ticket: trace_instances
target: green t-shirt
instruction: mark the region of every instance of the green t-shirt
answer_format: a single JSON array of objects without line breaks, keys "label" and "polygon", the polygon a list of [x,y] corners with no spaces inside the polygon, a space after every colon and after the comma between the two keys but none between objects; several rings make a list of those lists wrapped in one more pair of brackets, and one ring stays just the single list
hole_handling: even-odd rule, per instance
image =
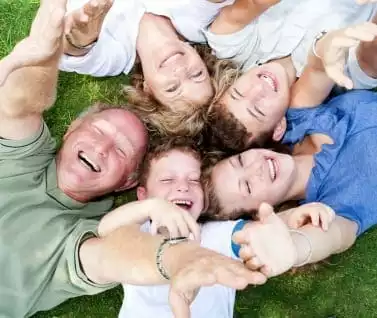
[{"label": "green t-shirt", "polygon": [[78,249],[81,242],[90,237],[95,236],[99,217],[111,208],[112,203],[111,199],[85,204],[75,201],[67,196],[57,188],[55,155],[56,146],[45,123],[43,123],[38,133],[28,140],[16,141],[0,139],[0,287],[0,317],[13,317],[18,318],[31,315],[37,311],[49,309],[70,298],[86,294],[95,294],[113,285],[99,286],[89,281],[80,268],[78,257]]}]

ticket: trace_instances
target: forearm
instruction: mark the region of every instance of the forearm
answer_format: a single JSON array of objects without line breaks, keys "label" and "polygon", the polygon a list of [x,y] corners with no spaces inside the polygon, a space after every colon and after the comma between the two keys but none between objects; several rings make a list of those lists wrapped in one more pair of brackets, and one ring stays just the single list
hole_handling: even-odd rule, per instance
[{"label": "forearm", "polygon": [[[158,271],[156,264],[156,252],[162,240],[162,236],[158,235],[154,236],[140,231],[138,226],[131,225],[121,227],[102,238],[95,238],[85,241],[80,248],[80,260],[84,271],[88,278],[94,282],[99,283],[117,282],[121,283],[141,285],[159,284],[166,283]],[[166,246],[163,255],[163,264],[168,274],[172,276],[192,257],[200,253],[202,249],[193,241],[189,241],[173,246]]]},{"label": "forearm", "polygon": [[291,93],[290,108],[298,108],[316,106],[322,103],[327,97],[331,91],[332,87],[334,86],[334,82],[327,75],[325,71],[311,66],[306,66],[301,76],[291,88]]},{"label": "forearm", "polygon": [[265,11],[273,5],[281,1],[279,0],[236,0],[234,4],[225,7],[221,10],[219,14],[213,22],[210,28],[211,32],[218,34],[228,34],[236,32],[240,30],[250,23],[259,16]]},{"label": "forearm", "polygon": [[352,246],[356,239],[357,224],[339,216],[337,216],[330,226],[328,231],[324,231],[319,227],[315,227],[310,224],[303,226],[296,231],[303,233],[302,234],[292,231],[291,233],[297,252],[297,259],[296,264],[309,263],[314,263],[322,260],[330,256],[330,255],[340,253]]},{"label": "forearm", "polygon": [[140,225],[147,221],[149,217],[149,213],[151,200],[146,200],[142,201],[137,201],[125,204],[117,208],[110,212],[102,218],[98,227],[98,232],[100,236],[104,236],[108,234],[118,228],[125,225]]},{"label": "forearm", "polygon": [[58,62],[58,55],[42,65],[30,67],[24,67],[16,70],[11,73],[5,82],[3,86],[0,87],[0,108],[2,113],[8,117],[13,118],[25,117],[36,114],[41,114],[54,103],[56,95],[56,87],[58,72],[57,66]]}]

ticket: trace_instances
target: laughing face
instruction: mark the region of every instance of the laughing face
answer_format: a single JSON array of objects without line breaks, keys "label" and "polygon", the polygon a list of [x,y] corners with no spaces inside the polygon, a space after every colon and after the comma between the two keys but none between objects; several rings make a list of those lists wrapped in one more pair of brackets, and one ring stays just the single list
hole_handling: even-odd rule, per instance
[{"label": "laughing face", "polygon": [[204,206],[204,199],[203,190],[200,179],[201,173],[201,164],[199,160],[195,158],[192,154],[178,150],[171,150],[163,156],[152,160],[150,166],[149,174],[146,183],[146,187],[139,187],[137,192],[139,200],[155,197],[167,200],[186,210],[192,215],[195,220],[199,217],[203,210]]},{"label": "laughing face", "polygon": [[236,80],[234,84],[225,92],[220,101],[245,127],[251,135],[250,143],[255,139],[267,133],[271,133],[274,140],[280,140],[285,132],[285,114],[288,108],[289,96],[289,86],[287,73],[283,66],[275,62],[271,62],[251,69]]},{"label": "laughing face", "polygon": [[195,105],[201,105],[206,103],[213,95],[213,89],[211,83],[209,74],[205,64],[194,48],[189,44],[176,39],[166,43],[161,47],[157,47],[153,54],[150,51],[150,57],[141,60],[145,81],[145,89],[153,94],[162,104],[167,105],[175,111],[185,110],[187,103]]},{"label": "laughing face", "polygon": [[291,156],[263,149],[251,149],[244,152],[221,161],[215,166],[212,172],[212,182],[214,186],[214,190],[219,200],[220,205],[223,209],[222,214],[229,214],[233,211],[242,209],[246,210],[257,209],[262,202],[266,202],[272,205],[281,203],[286,200],[292,185],[295,179],[296,169],[294,161]]},{"label": "laughing face", "polygon": [[117,190],[125,189],[136,185],[136,180],[132,176],[141,160],[145,151],[147,140],[147,136],[144,126],[134,114],[122,109],[108,109],[85,117],[74,122],[65,137],[63,145],[57,156],[57,172],[59,188],[72,198],[84,202],[101,195]]}]

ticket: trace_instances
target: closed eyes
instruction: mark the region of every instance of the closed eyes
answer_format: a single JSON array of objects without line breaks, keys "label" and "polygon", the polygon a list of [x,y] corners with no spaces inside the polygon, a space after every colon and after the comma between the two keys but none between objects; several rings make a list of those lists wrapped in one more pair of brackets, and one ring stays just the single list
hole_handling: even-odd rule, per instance
[{"label": "closed eyes", "polygon": [[233,89],[232,87],[231,93],[230,95],[232,99],[236,100],[238,99],[242,99],[244,96],[241,92],[234,87]]}]

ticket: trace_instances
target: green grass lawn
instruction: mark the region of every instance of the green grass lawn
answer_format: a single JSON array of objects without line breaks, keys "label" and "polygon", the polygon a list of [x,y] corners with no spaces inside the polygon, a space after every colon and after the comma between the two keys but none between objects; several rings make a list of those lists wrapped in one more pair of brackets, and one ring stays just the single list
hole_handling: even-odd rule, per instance
[{"label": "green grass lawn", "polygon": [[[316,271],[312,270],[303,273],[289,274],[271,280],[263,287],[252,287],[238,294],[235,310],[235,318],[256,317],[327,317],[332,316],[339,317],[377,317],[377,230],[371,230],[360,238],[352,250],[341,255],[331,258],[326,264],[320,265]],[[83,109],[95,101],[99,100],[114,103],[123,103],[122,97],[119,92],[121,84],[127,81],[127,77],[121,76],[115,78],[97,79],[74,74],[60,74],[58,98],[56,106],[46,114],[46,119],[54,135],[59,140],[71,120]],[[0,58],[8,53],[15,43],[26,35],[33,17],[38,5],[38,1],[28,0],[0,0]],[[122,300],[122,291],[120,287],[96,296],[84,297],[71,300],[51,311],[37,314],[34,318],[71,317],[116,317]]]}]

